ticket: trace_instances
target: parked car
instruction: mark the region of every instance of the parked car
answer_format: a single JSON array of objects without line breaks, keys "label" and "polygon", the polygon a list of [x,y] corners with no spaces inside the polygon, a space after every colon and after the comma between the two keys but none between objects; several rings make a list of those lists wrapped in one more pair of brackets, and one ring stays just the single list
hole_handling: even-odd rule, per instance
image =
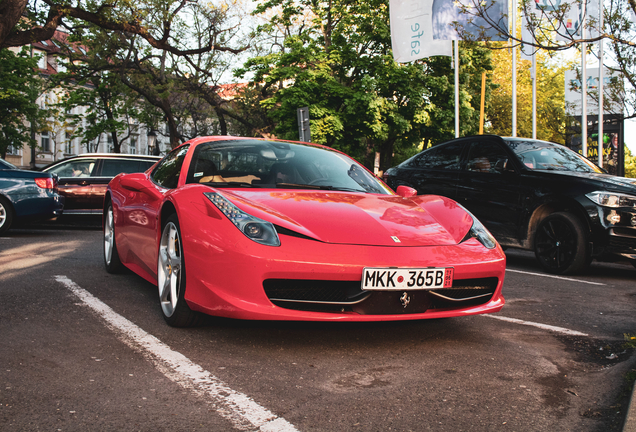
[{"label": "parked car", "polygon": [[85,154],[64,159],[53,163],[43,168],[43,172],[55,174],[59,177],[59,193],[66,198],[64,216],[83,215],[96,215],[101,216],[103,207],[103,201],[107,186],[112,178],[121,173],[129,173],[142,172],[148,169],[158,161],[161,157],[148,155],[110,154]]},{"label": "parked car", "polygon": [[386,171],[384,176],[388,185],[394,188],[403,185],[415,188],[419,194],[439,194],[456,200],[476,216],[495,237],[502,246],[533,250],[540,264],[547,272],[562,274],[581,272],[594,259],[615,259],[622,256],[636,263],[636,180],[609,175],[593,163],[565,146],[544,141],[521,138],[504,138],[497,136],[474,136],[453,140],[427,149],[399,165]]},{"label": "parked car", "polygon": [[21,223],[54,218],[62,214],[64,199],[57,192],[57,179],[55,175],[48,173],[41,173],[19,169],[7,161],[0,159],[0,235],[4,234],[13,226],[19,222]]},{"label": "parked car", "polygon": [[117,272],[124,266],[156,285],[165,322],[175,327],[196,324],[199,312],[228,318],[267,320],[362,321],[408,320],[498,312],[505,303],[501,292],[505,270],[505,255],[494,239],[470,213],[450,199],[437,196],[411,196],[415,190],[399,187],[397,195],[365,168],[341,152],[326,147],[284,141],[231,137],[199,137],[176,148],[152,169],[143,173],[120,175],[111,180],[104,203],[104,261],[107,272]]}]

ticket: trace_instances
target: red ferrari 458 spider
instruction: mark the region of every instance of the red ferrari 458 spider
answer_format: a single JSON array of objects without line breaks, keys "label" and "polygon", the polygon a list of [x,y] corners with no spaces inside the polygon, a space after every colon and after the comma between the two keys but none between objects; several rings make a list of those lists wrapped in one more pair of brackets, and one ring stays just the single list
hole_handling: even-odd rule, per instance
[{"label": "red ferrari 458 spider", "polygon": [[104,202],[104,251],[106,271],[117,272],[124,266],[158,286],[161,309],[169,326],[196,325],[202,313],[224,317],[259,320],[372,321],[436,318],[498,312],[504,304],[502,293],[506,257],[490,233],[464,207],[449,199],[435,195],[415,196],[413,188],[399,187],[396,194],[356,161],[334,149],[310,144],[250,138],[222,137],[199,137],[176,148],[145,173],[123,174],[111,180]]}]

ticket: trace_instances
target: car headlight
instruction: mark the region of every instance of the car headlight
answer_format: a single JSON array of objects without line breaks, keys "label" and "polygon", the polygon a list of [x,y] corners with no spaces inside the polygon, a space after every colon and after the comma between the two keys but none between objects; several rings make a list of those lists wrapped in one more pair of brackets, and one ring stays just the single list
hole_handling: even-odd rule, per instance
[{"label": "car headlight", "polygon": [[613,192],[603,191],[597,191],[586,194],[586,197],[598,205],[605,207],[613,208],[626,207],[636,208],[636,196]]},{"label": "car headlight", "polygon": [[253,216],[245,212],[237,207],[226,198],[219,194],[214,192],[205,192],[204,195],[246,236],[250,239],[261,244],[271,246],[280,246],[280,240],[273,224]]},{"label": "car headlight", "polygon": [[462,206],[460,205],[468,214],[472,217],[473,223],[469,231],[461,241],[461,243],[471,238],[477,239],[482,245],[488,249],[492,249],[496,247],[497,243],[495,239],[492,235],[481,223],[475,216]]}]

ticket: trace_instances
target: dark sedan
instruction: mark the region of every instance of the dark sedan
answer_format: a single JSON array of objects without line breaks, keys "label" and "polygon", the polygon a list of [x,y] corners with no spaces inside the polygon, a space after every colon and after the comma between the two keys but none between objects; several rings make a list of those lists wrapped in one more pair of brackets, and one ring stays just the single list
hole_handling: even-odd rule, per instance
[{"label": "dark sedan", "polygon": [[53,163],[46,167],[41,171],[56,174],[59,178],[59,193],[65,197],[64,216],[83,215],[93,215],[101,217],[103,209],[103,202],[108,184],[117,174],[143,172],[155,164],[161,158],[157,156],[145,155],[113,154],[85,154],[64,159]]},{"label": "dark sedan", "polygon": [[53,174],[21,170],[0,158],[0,235],[4,234],[14,223],[50,219],[62,214],[64,200],[57,192],[57,178]]},{"label": "dark sedan", "polygon": [[438,194],[454,199],[474,214],[491,232],[502,246],[533,250],[539,262],[546,271],[557,274],[570,274],[580,272],[595,258],[605,260],[619,257],[628,258],[636,267],[636,180],[609,175],[589,160],[562,145],[537,140],[483,135],[456,139],[427,149],[399,165],[386,171],[384,180],[394,189],[401,185],[413,187],[420,194]]}]

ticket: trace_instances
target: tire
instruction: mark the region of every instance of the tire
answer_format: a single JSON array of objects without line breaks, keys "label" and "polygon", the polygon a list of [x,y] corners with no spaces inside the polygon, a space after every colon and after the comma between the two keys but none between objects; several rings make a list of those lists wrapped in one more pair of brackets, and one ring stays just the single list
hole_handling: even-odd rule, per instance
[{"label": "tire", "polygon": [[108,201],[104,224],[104,262],[107,273],[116,274],[120,273],[124,270],[124,266],[121,261],[118,252],[115,236],[114,217],[112,203]]},{"label": "tire", "polygon": [[0,195],[0,235],[2,235],[8,231],[11,226],[13,222],[13,209],[9,201]]},{"label": "tire", "polygon": [[578,218],[568,213],[558,212],[550,215],[541,221],[538,226],[534,238],[534,247],[535,255],[540,264],[546,272],[554,274],[575,274],[583,271],[590,259],[591,255],[586,239],[584,227]]},{"label": "tire", "polygon": [[181,238],[181,233],[177,215],[173,214],[168,218],[163,226],[159,247],[157,269],[157,284],[162,313],[167,324],[173,327],[189,327],[199,325],[202,317],[190,309],[184,299],[186,287],[186,271]]}]

